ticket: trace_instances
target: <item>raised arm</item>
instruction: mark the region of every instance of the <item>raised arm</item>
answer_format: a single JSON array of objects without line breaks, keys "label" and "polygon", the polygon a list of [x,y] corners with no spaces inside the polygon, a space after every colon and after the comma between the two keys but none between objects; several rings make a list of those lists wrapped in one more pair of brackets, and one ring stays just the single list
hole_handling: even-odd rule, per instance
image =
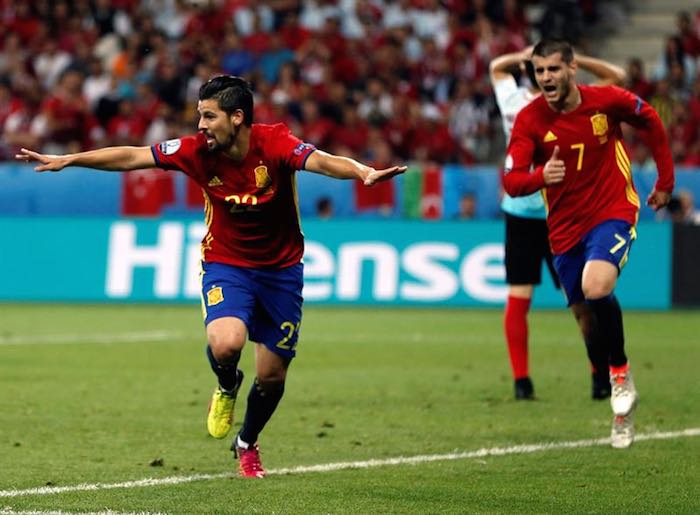
[{"label": "raised arm", "polygon": [[597,80],[594,85],[622,85],[626,78],[626,72],[623,68],[603,60],[580,54],[576,54],[575,58],[579,66],[595,76]]},{"label": "raised arm", "polygon": [[315,150],[307,159],[304,168],[309,171],[322,174],[339,179],[357,179],[363,181],[365,186],[371,186],[377,182],[390,179],[396,175],[403,173],[407,167],[405,166],[395,166],[381,170],[377,170],[348,157],[338,156],[319,150]]},{"label": "raised arm", "polygon": [[112,171],[127,171],[154,167],[156,163],[150,147],[119,146],[121,147],[108,147],[100,149],[72,154],[58,155],[41,154],[34,151],[22,148],[19,154],[14,155],[16,160],[26,162],[37,162],[42,163],[35,167],[35,171],[59,171],[68,166],[77,166]]},{"label": "raised arm", "polygon": [[533,46],[529,46],[521,51],[506,54],[496,57],[490,62],[489,67],[490,78],[492,83],[502,80],[511,76],[510,69],[515,66],[519,66],[523,62],[530,60]]}]

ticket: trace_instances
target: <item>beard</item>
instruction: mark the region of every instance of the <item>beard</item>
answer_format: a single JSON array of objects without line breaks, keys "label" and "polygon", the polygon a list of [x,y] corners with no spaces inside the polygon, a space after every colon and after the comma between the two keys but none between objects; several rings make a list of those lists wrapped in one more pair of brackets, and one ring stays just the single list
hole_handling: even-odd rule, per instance
[{"label": "beard", "polygon": [[215,136],[210,134],[205,131],[204,133],[207,138],[211,138],[213,141],[208,141],[208,150],[211,152],[221,150],[225,150],[232,147],[237,140],[240,130],[240,125],[238,126],[234,126],[233,132],[229,133],[225,141],[219,142]]}]

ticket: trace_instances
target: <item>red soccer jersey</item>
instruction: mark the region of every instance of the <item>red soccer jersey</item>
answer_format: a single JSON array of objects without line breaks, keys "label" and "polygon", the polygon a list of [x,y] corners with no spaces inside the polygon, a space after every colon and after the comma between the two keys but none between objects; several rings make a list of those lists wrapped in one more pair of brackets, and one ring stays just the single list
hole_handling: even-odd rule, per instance
[{"label": "red soccer jersey", "polygon": [[[623,120],[638,129],[650,147],[657,165],[659,176],[655,189],[668,192],[672,191],[674,183],[673,164],[665,130],[657,114],[646,102],[629,92],[614,86],[599,87],[579,86],[582,103],[570,113],[558,113],[550,108],[543,97],[539,97],[523,108],[517,116],[511,137],[505,165],[504,186],[508,194],[513,196],[530,194],[542,188],[548,211],[548,223],[552,252],[559,254],[569,250],[592,228],[606,220],[617,219],[636,224],[640,201],[633,184],[629,156],[623,144],[620,124]],[[558,145],[559,157],[565,162],[566,172],[563,182],[545,187],[542,169]]]},{"label": "red soccer jersey", "polygon": [[152,145],[152,151],[158,166],[165,169],[182,170],[202,187],[205,198],[205,219],[208,226],[208,232],[202,242],[202,260],[252,268],[267,267],[285,268],[300,262],[303,254],[303,240],[298,213],[294,172],[303,168],[306,159],[316,148],[293,136],[284,124],[268,125],[253,123],[248,153],[243,161],[237,162],[218,151],[210,151],[203,133]]}]

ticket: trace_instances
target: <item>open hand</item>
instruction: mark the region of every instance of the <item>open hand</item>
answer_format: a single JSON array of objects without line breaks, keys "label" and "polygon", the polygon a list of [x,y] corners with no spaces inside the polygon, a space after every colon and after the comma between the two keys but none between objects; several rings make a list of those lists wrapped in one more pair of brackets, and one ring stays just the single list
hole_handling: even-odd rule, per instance
[{"label": "open hand", "polygon": [[380,170],[376,170],[372,168],[370,172],[366,176],[364,180],[364,186],[371,186],[378,182],[384,181],[390,179],[395,176],[405,172],[408,166],[395,166]]},{"label": "open hand", "polygon": [[559,146],[555,146],[554,150],[551,157],[546,163],[543,170],[543,176],[545,184],[549,186],[560,183],[564,180],[566,170],[564,161],[560,159],[558,155],[559,151]]},{"label": "open hand", "polygon": [[20,153],[15,155],[16,160],[28,163],[31,162],[38,162],[42,164],[38,165],[34,169],[39,172],[46,171],[61,171],[68,163],[68,162],[65,156],[41,154],[37,152],[23,148],[20,149]]}]

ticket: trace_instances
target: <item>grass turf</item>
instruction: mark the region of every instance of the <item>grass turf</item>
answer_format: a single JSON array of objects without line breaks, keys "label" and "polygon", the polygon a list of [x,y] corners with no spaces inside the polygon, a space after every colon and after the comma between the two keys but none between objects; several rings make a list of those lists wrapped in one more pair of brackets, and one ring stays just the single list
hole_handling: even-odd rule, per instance
[{"label": "grass turf", "polygon": [[[308,307],[284,399],[260,440],[267,469],[421,455],[437,455],[495,447],[608,437],[611,418],[609,403],[592,401],[584,348],[572,318],[566,311],[535,311],[531,317],[531,371],[538,400],[515,403],[498,310],[361,309]],[[216,441],[206,435],[205,410],[214,382],[204,355],[203,332],[197,306],[109,306],[4,304],[0,312],[0,490],[99,483],[235,471],[226,440]],[[637,443],[626,452],[599,446],[320,473],[273,475],[262,481],[221,478],[171,485],[0,498],[0,509],[86,511],[110,510],[179,513],[493,513],[700,513],[700,436]],[[625,313],[627,347],[642,400],[637,415],[638,434],[700,427],[699,402],[700,313],[692,311],[664,313]],[[238,403],[236,420],[240,423],[252,374],[252,351],[249,347],[241,360],[248,377]]]}]

